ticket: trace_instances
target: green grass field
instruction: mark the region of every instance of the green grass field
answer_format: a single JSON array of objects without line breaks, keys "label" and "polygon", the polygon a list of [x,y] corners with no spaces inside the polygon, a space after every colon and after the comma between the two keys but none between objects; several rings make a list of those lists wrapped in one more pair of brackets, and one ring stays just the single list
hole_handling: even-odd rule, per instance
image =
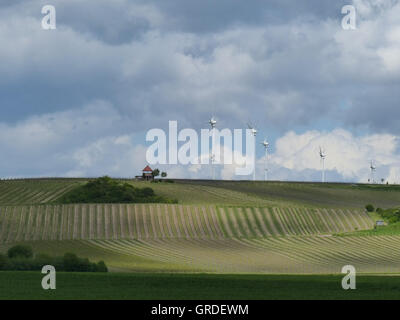
[{"label": "green grass field", "polygon": [[[86,293],[88,298],[163,298],[163,287],[147,291],[139,284],[150,273],[182,284],[182,292],[177,290],[176,299],[186,290],[185,283],[205,279],[204,288],[208,288],[207,280],[217,276],[221,284],[220,290],[215,289],[215,299],[224,298],[296,298],[303,285],[309,298],[318,298],[321,292],[332,298],[398,298],[397,277],[365,277],[365,274],[400,274],[400,228],[395,225],[374,230],[374,224],[379,216],[366,213],[364,206],[368,203],[384,208],[400,206],[400,190],[398,186],[267,182],[197,181],[179,180],[174,183],[153,183],[128,181],[138,187],[151,186],[157,194],[178,199],[178,205],[154,204],[86,204],[62,205],[56,200],[67,191],[87,181],[83,179],[42,179],[29,180],[0,181],[0,252],[5,253],[13,244],[24,243],[32,246],[35,252],[56,255],[72,252],[95,261],[104,260],[112,273],[105,275],[60,275],[60,280],[81,278],[96,287],[96,279],[107,278],[111,286],[124,287],[123,281],[138,281],[138,292],[126,289],[126,294],[106,288]],[[329,286],[334,283],[337,287],[338,276],[323,276],[327,274],[340,274],[342,266],[352,264],[361,276],[360,288],[364,286],[365,292],[347,293]],[[223,284],[226,278],[254,286],[254,291],[237,292]],[[28,284],[36,275],[21,272],[9,279],[0,274],[0,286],[25,276]],[[69,288],[60,298],[75,298],[74,288]],[[381,280],[385,292],[372,294],[372,288],[379,288]],[[258,288],[255,279],[276,289]],[[23,297],[25,293],[14,293],[12,297]],[[41,292],[38,297],[46,298]],[[305,283],[313,283],[313,288]]]},{"label": "green grass field", "polygon": [[357,276],[356,290],[343,290],[341,286],[341,277],[329,275],[306,275],[302,276],[278,275],[221,275],[199,274],[155,274],[147,273],[131,274],[117,273],[111,274],[57,273],[57,290],[43,290],[40,285],[42,276],[39,272],[0,272],[0,299],[32,299],[37,300],[44,299],[49,300],[56,299],[65,300],[70,299],[79,300],[83,299],[126,300],[241,300],[249,299],[256,300],[299,299],[340,299],[344,300],[359,299],[400,299],[400,276]]}]

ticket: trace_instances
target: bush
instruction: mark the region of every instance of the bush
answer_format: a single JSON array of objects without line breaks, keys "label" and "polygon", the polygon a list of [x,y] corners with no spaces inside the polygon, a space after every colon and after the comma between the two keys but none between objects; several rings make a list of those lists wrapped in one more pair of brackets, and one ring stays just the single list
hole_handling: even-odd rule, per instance
[{"label": "bush", "polygon": [[151,197],[155,195],[154,190],[152,188],[146,187],[145,188],[139,189],[138,188],[138,193],[143,197]]},{"label": "bush", "polygon": [[38,266],[40,268],[44,266],[45,265],[51,265],[53,266],[58,270],[62,264],[61,265],[57,259],[57,258],[49,256],[49,255],[41,253],[37,254],[36,254],[34,258],[34,264]]},{"label": "bush", "polygon": [[78,257],[75,254],[71,253],[65,253],[63,259],[64,272],[65,271],[79,271],[79,266],[80,262]]},{"label": "bush", "polygon": [[33,256],[33,252],[31,247],[23,245],[18,245],[13,247],[8,250],[7,254],[10,259],[17,258],[30,258]]},{"label": "bush", "polygon": [[86,258],[80,258],[75,255],[76,254],[70,253],[66,253],[63,258],[63,267],[62,271],[77,272],[108,272],[108,270],[104,262],[102,261],[96,264],[97,263],[92,263]]},{"label": "bush", "polygon": [[4,270],[6,269],[8,264],[8,260],[6,256],[2,254],[0,254],[0,270]]},{"label": "bush", "polygon": [[400,222],[400,210],[395,208],[393,209],[389,209],[383,210],[378,214],[384,219],[390,224],[398,222]]},{"label": "bush", "polygon": [[96,266],[96,272],[108,272],[108,269],[104,261],[99,261]]},{"label": "bush", "polygon": [[170,199],[165,198],[161,196],[157,196],[152,188],[147,187],[145,188],[137,188],[127,183],[122,183],[107,177],[102,177],[89,182],[85,185],[79,186],[68,192],[60,198],[59,198],[57,202],[64,203],[137,203],[169,203]]},{"label": "bush", "polygon": [[374,212],[375,210],[374,206],[371,204],[367,204],[369,205],[365,205],[367,206],[365,207],[368,212]]},{"label": "bush", "polygon": [[377,212],[384,220],[390,224],[400,222],[400,209],[396,208],[388,209],[382,209],[378,208],[377,211]]},{"label": "bush", "polygon": [[[0,253],[0,270],[17,271],[40,271],[44,265],[53,265],[57,271],[78,272],[109,272],[106,265],[103,260],[97,263],[90,262],[88,258],[80,258],[72,253],[67,253],[62,257],[52,257],[46,254],[37,254],[34,258],[33,255],[32,248],[24,246],[15,246],[9,250],[9,257]],[[20,248],[24,247],[24,251]],[[26,250],[27,247],[30,250]]]}]

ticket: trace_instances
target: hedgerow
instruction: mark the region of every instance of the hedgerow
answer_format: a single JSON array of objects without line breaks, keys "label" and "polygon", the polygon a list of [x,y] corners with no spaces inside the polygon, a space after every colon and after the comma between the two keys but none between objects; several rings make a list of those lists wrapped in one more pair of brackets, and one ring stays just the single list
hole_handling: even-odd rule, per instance
[{"label": "hedgerow", "polygon": [[67,253],[60,257],[54,257],[44,254],[33,255],[32,249],[28,246],[19,245],[13,247],[8,250],[7,255],[0,254],[0,270],[5,271],[40,271],[44,265],[53,265],[57,271],[72,272],[108,272],[108,269],[104,261],[100,261],[97,263],[91,262],[86,258],[81,258],[73,253]]}]

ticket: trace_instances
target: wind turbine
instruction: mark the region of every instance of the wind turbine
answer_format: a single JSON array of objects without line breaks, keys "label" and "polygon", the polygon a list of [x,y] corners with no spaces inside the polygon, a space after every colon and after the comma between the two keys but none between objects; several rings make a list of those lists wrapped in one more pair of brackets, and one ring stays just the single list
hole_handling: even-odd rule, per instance
[{"label": "wind turbine", "polygon": [[212,137],[212,146],[210,152],[211,170],[212,180],[215,180],[214,164],[215,158],[215,154],[213,153],[214,149],[214,141],[215,129],[217,122],[213,115],[209,121],[210,127],[211,125]]},{"label": "wind turbine", "polygon": [[374,173],[376,170],[376,166],[375,166],[373,161],[371,160],[370,164],[371,176],[371,182],[372,184],[376,183],[374,181]]},{"label": "wind turbine", "polygon": [[324,150],[320,147],[320,151],[319,152],[322,168],[322,183],[326,182],[325,181],[325,162],[326,154]]},{"label": "wind turbine", "polygon": [[253,177],[253,181],[255,181],[256,180],[255,175],[256,167],[255,169],[256,160],[255,162],[256,154],[256,136],[258,132],[258,131],[254,126],[249,123],[248,122],[248,127],[251,131],[251,132],[254,137],[254,162]]},{"label": "wind turbine", "polygon": [[217,123],[216,119],[214,117],[211,117],[210,121],[209,119],[209,123],[212,129],[214,129]]},{"label": "wind turbine", "polygon": [[268,161],[268,155],[269,141],[268,143],[267,139],[263,139],[265,140],[260,144],[264,146],[265,150],[264,168],[264,180],[267,181],[268,179],[268,169],[267,165]]}]

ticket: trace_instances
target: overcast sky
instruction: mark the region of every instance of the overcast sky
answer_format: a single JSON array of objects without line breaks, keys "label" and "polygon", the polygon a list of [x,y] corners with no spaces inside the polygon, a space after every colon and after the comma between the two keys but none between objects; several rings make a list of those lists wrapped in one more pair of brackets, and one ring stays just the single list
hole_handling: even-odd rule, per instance
[{"label": "overcast sky", "polygon": [[[217,117],[219,128],[244,128],[249,120],[260,129],[259,140],[268,137],[271,143],[270,178],[286,180],[320,180],[318,148],[321,144],[326,150],[327,179],[331,181],[366,181],[369,177],[369,161],[374,160],[377,167],[376,177],[400,183],[400,151],[398,137],[400,133],[400,1],[396,0],[200,0],[23,0],[2,0],[0,6],[0,177],[75,176],[135,176],[145,166],[146,132],[152,128],[166,128],[169,120],[178,120],[179,128],[206,128],[211,113]],[[159,166],[173,177],[209,178],[209,167],[189,166]],[[341,8],[349,3],[357,8],[357,30],[343,30]],[[41,8],[47,4],[53,4],[57,11],[57,30],[43,30]],[[218,169],[219,177],[226,179],[249,178],[235,176],[233,168],[226,166]],[[259,146],[257,177],[263,179],[263,150]]]}]

